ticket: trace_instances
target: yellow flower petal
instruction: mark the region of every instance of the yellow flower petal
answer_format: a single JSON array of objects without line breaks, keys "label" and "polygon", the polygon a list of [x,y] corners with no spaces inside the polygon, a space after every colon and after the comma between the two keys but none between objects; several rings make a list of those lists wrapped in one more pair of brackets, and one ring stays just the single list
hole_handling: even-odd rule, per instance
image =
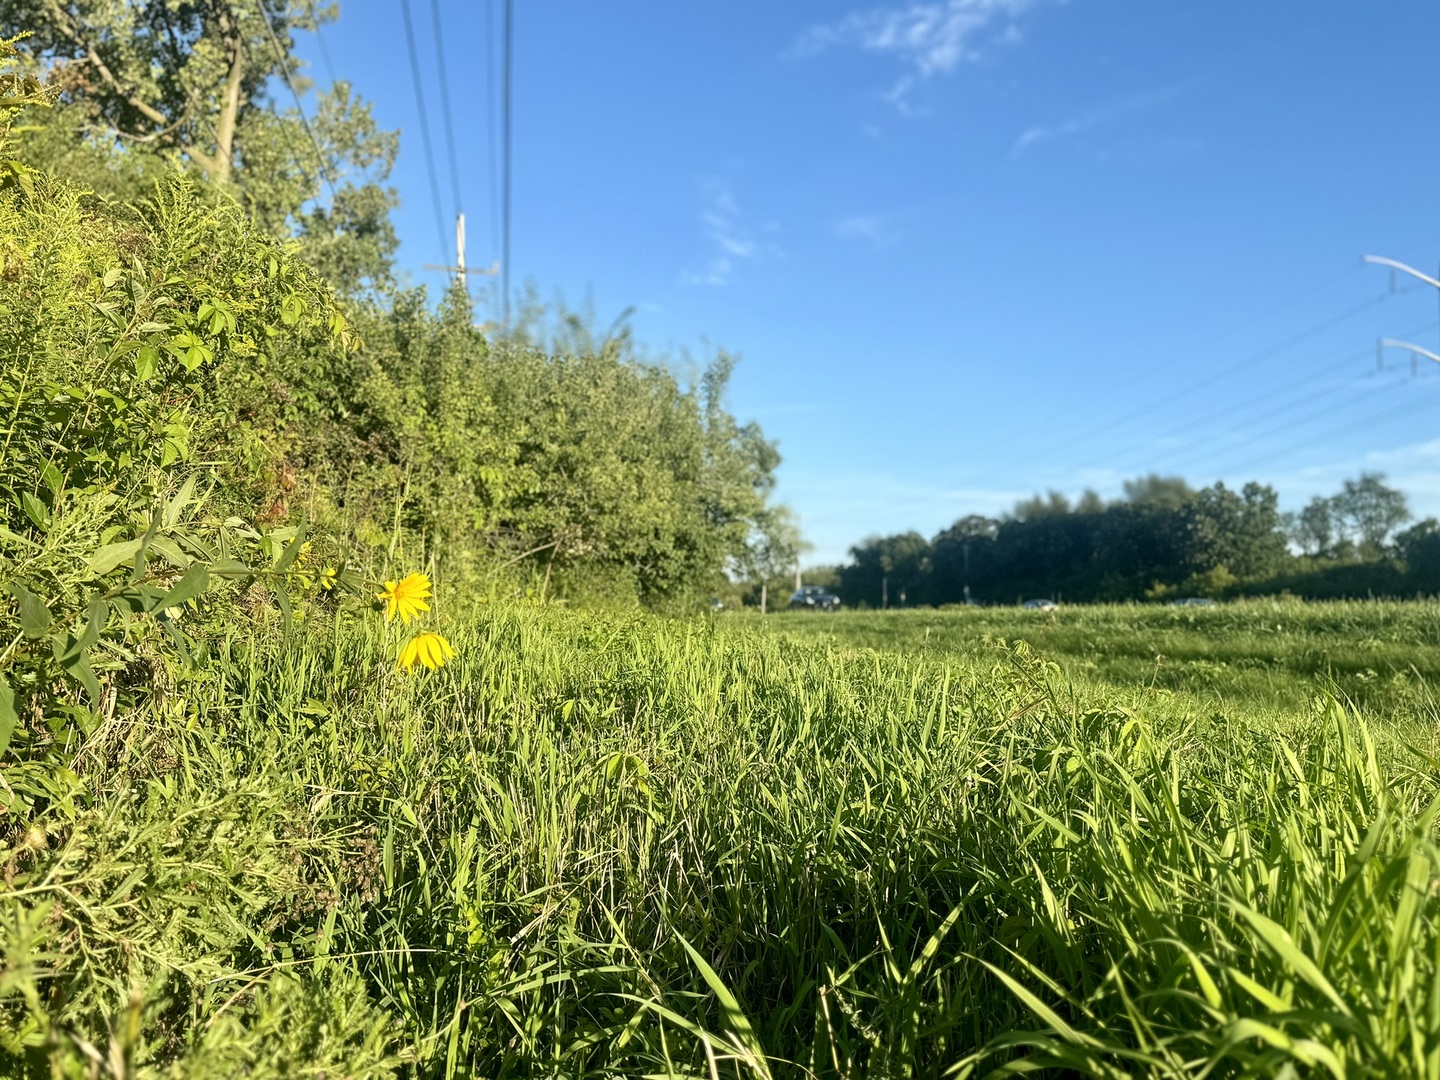
[{"label": "yellow flower petal", "polygon": [[421,633],[412,638],[402,647],[399,657],[400,668],[407,672],[412,672],[417,662],[429,670],[436,670],[456,655],[454,649],[444,637],[437,633]]},{"label": "yellow flower petal", "polygon": [[405,626],[421,613],[430,610],[427,600],[431,595],[431,582],[427,575],[420,573],[413,573],[398,581],[386,581],[383,589],[376,598],[386,602],[386,620],[391,621],[398,615]]}]

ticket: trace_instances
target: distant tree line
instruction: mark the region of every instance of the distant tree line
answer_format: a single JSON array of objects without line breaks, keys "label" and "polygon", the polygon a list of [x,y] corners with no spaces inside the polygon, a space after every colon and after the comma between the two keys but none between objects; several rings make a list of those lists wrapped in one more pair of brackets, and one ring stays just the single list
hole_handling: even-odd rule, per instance
[{"label": "distant tree line", "polygon": [[929,539],[916,532],[867,539],[851,549],[851,562],[820,575],[853,607],[1013,603],[1030,597],[1092,602],[1283,592],[1319,597],[1398,595],[1440,591],[1440,524],[1430,518],[1402,530],[1412,518],[1404,494],[1386,484],[1383,474],[1364,473],[1330,497],[1318,497],[1296,514],[1281,513],[1274,488],[1252,481],[1236,491],[1221,483],[1195,490],[1181,478],[1150,475],[1124,483],[1124,497],[1108,502],[1089,490],[1074,502],[1058,491],[1022,500],[1004,517],[966,516]]}]

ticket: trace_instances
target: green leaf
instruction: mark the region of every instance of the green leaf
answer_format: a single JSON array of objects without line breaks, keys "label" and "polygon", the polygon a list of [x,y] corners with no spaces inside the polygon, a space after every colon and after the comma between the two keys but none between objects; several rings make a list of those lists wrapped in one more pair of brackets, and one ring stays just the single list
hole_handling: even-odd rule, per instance
[{"label": "green leaf", "polygon": [[52,495],[52,504],[59,498],[63,484],[63,476],[58,468],[52,463],[47,463],[42,470],[41,477]]},{"label": "green leaf", "polygon": [[208,587],[208,569],[204,564],[198,562],[191,565],[182,577],[165,595],[158,606],[164,610],[179,606],[205,592]]},{"label": "green leaf", "polygon": [[165,536],[156,536],[151,544],[151,550],[162,557],[174,567],[181,570],[189,569],[192,560],[188,558],[175,540]]},{"label": "green leaf", "polygon": [[706,983],[719,1001],[726,1021],[735,1040],[744,1051],[748,1052],[745,1062],[761,1076],[768,1078],[771,1074],[768,1065],[769,1059],[759,1038],[750,1021],[731,991],[707,961],[676,931],[675,935]]},{"label": "green leaf", "polygon": [[19,721],[15,692],[4,678],[0,675],[0,754],[3,754],[8,747]]},{"label": "green leaf", "polygon": [[253,570],[242,562],[232,558],[223,558],[215,560],[208,569],[213,576],[229,579],[241,579],[253,576]]},{"label": "green leaf", "polygon": [[52,651],[57,662],[67,673],[84,687],[90,698],[92,706],[98,706],[101,695],[101,687],[90,665],[88,651],[74,635],[67,633],[63,639],[57,637],[52,643]]},{"label": "green leaf", "polygon": [[288,643],[293,627],[293,614],[291,600],[286,590],[282,587],[273,587],[272,591],[281,612],[283,633],[284,638]]},{"label": "green leaf", "polygon": [[133,561],[141,546],[141,540],[131,540],[126,542],[107,544],[97,549],[90,559],[88,567],[92,575],[103,576],[122,564]]},{"label": "green leaf", "polygon": [[40,598],[18,583],[10,585],[10,590],[18,602],[19,616],[22,632],[31,640],[37,639],[46,633],[53,621],[53,616],[46,604]]},{"label": "green leaf", "polygon": [[109,606],[97,595],[92,598],[87,606],[87,625],[78,641],[80,649],[87,649],[97,643],[108,621],[109,615]]},{"label": "green leaf", "polygon": [[50,520],[50,511],[41,500],[31,493],[26,492],[21,494],[21,507],[36,527],[44,531],[48,531]]},{"label": "green leaf", "polygon": [[1297,946],[1286,929],[1266,916],[1239,902],[1233,902],[1233,906],[1238,914],[1247,921],[1264,942],[1303,980],[1326,997],[1347,1018],[1352,1015],[1348,1006],[1312,959]]},{"label": "green leaf", "polygon": [[192,472],[186,479],[176,496],[170,500],[164,511],[163,524],[168,528],[174,527],[180,520],[182,514],[194,497],[197,478],[197,474]]},{"label": "green leaf", "polygon": [[153,541],[159,529],[161,522],[161,518],[158,514],[153,516],[146,533],[142,539],[135,555],[132,574],[130,579],[131,583],[139,581],[146,571],[148,548]]},{"label": "green leaf", "polygon": [[284,573],[294,561],[298,554],[305,538],[306,528],[303,520],[296,529],[294,537],[285,549],[273,568],[276,573]]},{"label": "green leaf", "polygon": [[17,543],[38,549],[42,546],[33,541],[9,530],[0,526],[0,539],[13,543]]},{"label": "green leaf", "polygon": [[158,368],[159,354],[155,347],[146,345],[142,347],[136,352],[135,361],[136,378],[143,382],[153,378]]}]

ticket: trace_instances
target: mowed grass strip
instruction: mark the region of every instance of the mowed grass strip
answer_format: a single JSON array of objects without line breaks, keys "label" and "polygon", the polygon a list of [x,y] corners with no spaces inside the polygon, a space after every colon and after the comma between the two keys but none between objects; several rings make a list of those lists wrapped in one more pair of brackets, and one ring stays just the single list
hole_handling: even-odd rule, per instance
[{"label": "mowed grass strip", "polygon": [[1399,713],[1435,718],[1429,686],[1440,679],[1440,602],[1304,602],[1296,600],[1251,600],[1201,608],[1174,608],[1162,605],[1076,605],[1048,612],[1003,608],[904,609],[885,612],[849,612],[817,618],[801,613],[786,613],[764,621],[764,628],[801,640],[821,639],[840,646],[977,660],[999,642],[1026,641],[1076,680],[1121,688],[1156,687],[1262,710],[1307,710],[1318,687],[1328,687],[1392,720]]},{"label": "mowed grass strip", "polygon": [[1249,714],[1195,708],[1184,696],[1078,683],[1027,645],[914,655],[783,639],[736,620],[692,622],[513,608],[446,627],[458,657],[445,669],[404,678],[375,627],[317,628],[288,647],[235,639],[210,642],[209,665],[177,680],[160,713],[112,721],[42,818],[13,835],[0,902],[5,958],[0,1073],[46,1075],[58,1054],[94,1052],[136,1075],[286,1075],[328,1069],[347,1075],[505,1076],[576,1075],[968,1076],[1042,1069],[1093,1075],[1436,1075],[1440,1046],[1433,763],[1378,735],[1389,721],[1318,696],[1307,710]]}]

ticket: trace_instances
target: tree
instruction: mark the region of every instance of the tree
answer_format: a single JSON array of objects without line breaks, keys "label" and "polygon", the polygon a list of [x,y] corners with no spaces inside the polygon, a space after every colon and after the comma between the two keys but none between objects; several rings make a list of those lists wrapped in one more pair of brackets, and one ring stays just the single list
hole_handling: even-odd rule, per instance
[{"label": "tree", "polygon": [[1014,519],[1020,521],[1032,520],[1048,516],[1058,516],[1068,514],[1071,508],[1068,498],[1062,492],[1051,490],[1043,496],[1039,494],[1017,502],[1012,513]]},{"label": "tree", "polygon": [[1411,518],[1405,494],[1384,484],[1384,474],[1365,472],[1358,479],[1346,480],[1340,493],[1335,496],[1333,502],[1335,513],[1344,526],[1358,541],[1363,556],[1376,559],[1383,553],[1386,541],[1394,530]]},{"label": "tree", "polygon": [[841,569],[841,596],[848,603],[880,607],[903,604],[909,605],[929,602],[929,588],[932,566],[930,545],[921,534],[911,531],[888,537],[871,537],[851,549],[852,563]]},{"label": "tree", "polygon": [[236,198],[263,227],[278,235],[291,231],[308,241],[312,261],[344,289],[387,279],[396,239],[387,219],[396,194],[383,186],[399,147],[396,135],[377,130],[368,107],[340,82],[321,95],[312,120],[273,101],[270,89],[287,80],[301,94],[310,86],[293,51],[293,34],[314,30],[333,13],[315,0],[137,0],[0,0],[0,35],[28,32],[33,61],[59,89],[57,108],[39,121],[23,147],[28,162],[63,174],[101,194],[130,201],[147,193],[156,177],[180,167],[205,179],[215,190]]},{"label": "tree", "polygon": [[1432,593],[1440,590],[1440,523],[1433,518],[1426,518],[1395,536],[1395,546],[1400,557],[1404,560],[1410,581],[1421,591]]},{"label": "tree", "polygon": [[1291,517],[1288,524],[1289,536],[1305,554],[1321,556],[1332,551],[1339,530],[1334,499],[1316,495],[1298,514]]},{"label": "tree", "polygon": [[743,552],[734,560],[733,571],[740,580],[758,588],[759,602],[762,613],[767,610],[770,585],[783,581],[796,570],[801,554],[810,547],[804,540],[793,514],[787,506],[777,505],[765,508],[757,514],[751,536]]},{"label": "tree", "polygon": [[1154,473],[1131,480],[1125,481],[1123,485],[1126,501],[1138,507],[1159,510],[1177,510],[1196,494],[1182,477],[1165,477]]},{"label": "tree", "polygon": [[1192,573],[1203,574],[1221,567],[1242,580],[1261,579],[1277,573],[1286,556],[1285,537],[1282,533],[1277,494],[1273,488],[1251,481],[1237,494],[1220,482],[1197,493],[1185,509],[1186,547],[1186,564]]}]

